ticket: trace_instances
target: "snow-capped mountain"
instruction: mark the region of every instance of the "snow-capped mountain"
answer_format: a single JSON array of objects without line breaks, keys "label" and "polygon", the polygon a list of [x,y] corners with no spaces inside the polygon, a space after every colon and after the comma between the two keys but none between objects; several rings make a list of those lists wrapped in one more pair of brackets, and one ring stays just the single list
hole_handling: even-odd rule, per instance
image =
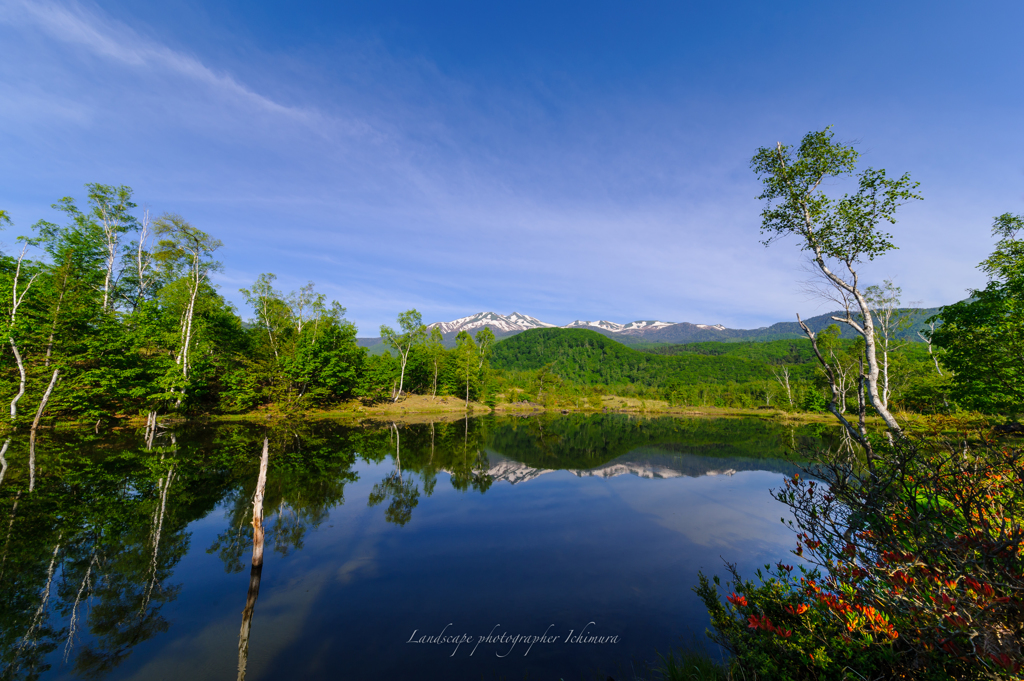
[{"label": "snow-capped mountain", "polygon": [[[518,312],[505,315],[492,312],[482,312],[446,322],[438,322],[428,325],[428,329],[438,328],[444,336],[446,344],[452,344],[458,332],[465,331],[472,334],[486,326],[491,328],[499,340],[531,329],[546,328],[589,329],[613,337],[626,344],[651,340],[665,342],[690,342],[694,340],[716,340],[721,332],[732,333],[722,325],[714,325],[668,322],[657,320],[640,320],[622,324],[606,320],[591,321],[578,320],[561,327]],[[381,344],[380,338],[360,338],[356,340],[364,347],[374,347]]]},{"label": "snow-capped mountain", "polygon": [[577,320],[561,328],[587,328],[607,331],[614,333],[618,333],[634,331],[644,331],[662,328],[673,325],[673,322],[666,322],[654,320],[647,320],[635,321],[625,324],[619,324],[605,320],[595,321]]},{"label": "snow-capped mountain", "polygon": [[[439,328],[443,334],[462,331],[469,331],[489,326],[496,332],[512,333],[537,328],[553,328],[557,325],[544,322],[536,318],[516,312],[506,316],[492,312],[483,312],[447,322],[439,322],[431,324],[427,328]],[[676,323],[656,320],[640,320],[622,324],[605,320],[595,321],[577,320],[560,328],[591,328],[613,333],[645,332],[672,326]],[[693,325],[703,329],[725,329],[719,325]]]},{"label": "snow-capped mountain", "polygon": [[507,316],[491,312],[483,312],[448,322],[440,322],[429,325],[428,330],[437,327],[444,334],[463,331],[467,332],[489,326],[496,332],[513,333],[535,328],[547,328],[556,326],[541,321],[533,317],[514,312]]},{"label": "snow-capped mountain", "polygon": [[624,325],[604,320],[596,321],[589,321],[577,320],[561,328],[584,328],[599,329],[614,333],[622,332]]},{"label": "snow-capped mountain", "polygon": [[675,322],[665,322],[654,320],[647,320],[643,321],[636,321],[625,324],[622,329],[623,332],[634,331],[643,331],[661,328],[673,325]]},{"label": "snow-capped mountain", "polygon": [[[553,328],[557,325],[544,322],[536,318],[516,312],[506,316],[491,312],[483,312],[448,322],[440,322],[429,325],[428,328],[438,327],[445,334],[464,330],[468,331],[489,326],[496,332],[513,333],[535,328]],[[677,325],[677,323],[657,320],[640,320],[622,324],[605,320],[592,321],[586,320],[577,320],[562,327],[569,329],[580,328],[597,330],[610,333],[643,334]],[[689,326],[700,329],[721,331],[726,329],[721,325],[694,324]]]}]

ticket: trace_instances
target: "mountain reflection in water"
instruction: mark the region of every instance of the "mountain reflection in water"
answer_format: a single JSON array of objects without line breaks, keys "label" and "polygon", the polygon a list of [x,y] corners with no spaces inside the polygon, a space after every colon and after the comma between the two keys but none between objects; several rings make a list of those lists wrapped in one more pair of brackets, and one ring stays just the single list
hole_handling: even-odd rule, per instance
[{"label": "mountain reflection in water", "polygon": [[[767,498],[769,482],[796,471],[792,453],[822,444],[832,429],[785,427],[759,420],[641,419],[618,415],[489,417],[447,423],[344,426],[325,421],[267,427],[251,425],[187,426],[162,431],[148,448],[144,432],[55,431],[39,437],[32,462],[27,439],[10,441],[0,495],[0,679],[77,677],[108,678],[222,678],[246,667],[247,678],[406,675],[411,678],[568,673],[641,655],[653,660],[656,635],[669,642],[693,621],[699,631],[705,622],[689,602],[689,560],[714,570],[698,548],[732,541],[757,560],[769,548],[764,539],[735,531],[751,517],[780,514]],[[413,629],[451,621],[485,631],[497,621],[528,626],[554,618],[571,629],[581,617],[617,624],[629,645],[584,651],[547,646],[514,663],[482,655],[449,657],[401,645]],[[253,548],[253,501],[263,438],[269,438],[269,467],[263,504],[265,563],[245,574]],[[730,501],[733,488],[676,488],[664,486],[715,475],[734,476],[737,501]],[[647,598],[655,582],[675,593],[675,613]],[[600,542],[570,522],[579,515],[602,523]],[[493,523],[511,517],[531,520],[532,530],[514,529]],[[638,549],[642,541],[648,565],[621,555]],[[746,488],[758,490],[761,507],[747,507]],[[237,615],[246,606],[240,642]]]}]

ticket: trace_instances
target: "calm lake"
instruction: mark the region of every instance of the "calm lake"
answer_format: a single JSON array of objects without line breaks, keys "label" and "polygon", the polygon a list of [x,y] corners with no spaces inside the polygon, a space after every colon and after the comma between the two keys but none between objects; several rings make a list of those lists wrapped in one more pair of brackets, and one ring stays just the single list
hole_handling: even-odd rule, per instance
[{"label": "calm lake", "polygon": [[[237,679],[241,663],[247,679],[550,679],[633,678],[633,670],[704,631],[708,617],[692,590],[698,570],[724,575],[723,558],[745,571],[791,557],[794,535],[779,522],[788,512],[768,494],[797,469],[798,451],[820,445],[836,431],[826,426],[793,427],[755,419],[641,419],[618,414],[479,418],[449,423],[347,427],[323,420],[290,426],[220,425],[162,430],[148,450],[141,431],[106,434],[61,431],[41,435],[31,462],[28,439],[9,442],[0,487],[0,678]],[[265,506],[266,549],[247,647],[239,639],[251,581],[252,505],[263,438],[271,442]],[[545,637],[531,645],[514,637]]]}]

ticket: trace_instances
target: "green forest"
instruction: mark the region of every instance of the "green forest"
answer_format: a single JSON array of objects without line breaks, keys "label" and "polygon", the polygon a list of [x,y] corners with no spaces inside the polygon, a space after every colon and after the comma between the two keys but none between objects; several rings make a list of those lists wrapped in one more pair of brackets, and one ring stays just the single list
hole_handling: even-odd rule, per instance
[{"label": "green forest", "polygon": [[[317,292],[312,282],[291,293],[277,290],[275,274],[266,273],[240,292],[249,310],[234,309],[210,277],[221,268],[219,239],[174,213],[155,217],[137,209],[128,186],[87,184],[84,200],[64,196],[53,205],[64,216],[60,223],[40,220],[0,259],[5,335],[0,381],[12,424],[70,422],[99,426],[120,419],[336,410],[397,400],[411,393],[487,404],[526,403],[553,408],[602,409],[602,395],[661,400],[671,405],[823,411],[834,383],[841,412],[856,404],[865,339],[850,337],[848,325],[831,325],[814,333],[820,360],[808,339],[652,344],[633,349],[595,332],[579,329],[536,329],[496,342],[490,329],[460,334],[453,348],[412,309],[397,315],[397,327],[379,330],[389,352],[372,355],[356,344],[356,330],[342,305]],[[984,265],[993,282],[970,300],[942,308],[930,319],[900,305],[899,289],[890,282],[867,289],[873,307],[881,398],[895,409],[914,412],[950,411],[962,408],[1011,413],[1021,404],[1019,381],[986,377],[985,362],[1000,361],[1011,378],[1020,365],[1020,316],[1003,319],[1000,339],[986,340],[993,308],[1019,304],[1019,243],[1009,231],[999,251]]]},{"label": "green forest", "polygon": [[[540,385],[540,378],[551,374],[552,389],[570,392],[582,385],[608,394],[665,400],[674,406],[775,407],[793,410],[823,411],[825,386],[809,340],[781,340],[761,342],[710,342],[655,346],[644,352],[630,348],[589,330],[541,329],[528,331],[496,344],[491,364],[513,383]],[[925,343],[894,342],[887,369],[893,401],[915,410],[930,410],[933,396],[947,393],[948,381],[937,368]],[[857,342],[837,337],[837,327],[819,334],[819,340],[836,362],[851,374],[858,359],[861,346]],[[852,380],[843,385],[848,397],[856,387]]]}]

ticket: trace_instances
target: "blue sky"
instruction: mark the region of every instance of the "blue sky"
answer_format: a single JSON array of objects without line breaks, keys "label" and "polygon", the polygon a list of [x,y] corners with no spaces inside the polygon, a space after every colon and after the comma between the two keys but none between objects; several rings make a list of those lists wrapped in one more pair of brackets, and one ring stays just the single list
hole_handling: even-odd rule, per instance
[{"label": "blue sky", "polygon": [[175,211],[222,240],[220,290],[248,316],[236,289],[271,271],[286,292],[309,281],[345,306],[364,336],[412,306],[433,322],[486,310],[527,313],[559,325],[578,319],[685,321],[751,328],[830,308],[802,291],[802,257],[794,241],[760,246],[758,184],[747,164],[757,146],[796,142],[807,131],[833,125],[839,140],[856,142],[864,164],[913,174],[926,200],[904,208],[894,232],[899,248],[867,269],[868,279],[894,278],[908,300],[931,306],[953,302],[984,280],[974,266],[991,250],[990,219],[1003,212],[1024,212],[1024,64],[1018,43],[1024,8],[1020,2],[362,2],[65,2],[0,0],[0,201],[17,223],[3,238],[7,246],[39,218],[57,219],[49,205],[65,194],[82,198],[86,181],[130,185],[151,212]]}]

